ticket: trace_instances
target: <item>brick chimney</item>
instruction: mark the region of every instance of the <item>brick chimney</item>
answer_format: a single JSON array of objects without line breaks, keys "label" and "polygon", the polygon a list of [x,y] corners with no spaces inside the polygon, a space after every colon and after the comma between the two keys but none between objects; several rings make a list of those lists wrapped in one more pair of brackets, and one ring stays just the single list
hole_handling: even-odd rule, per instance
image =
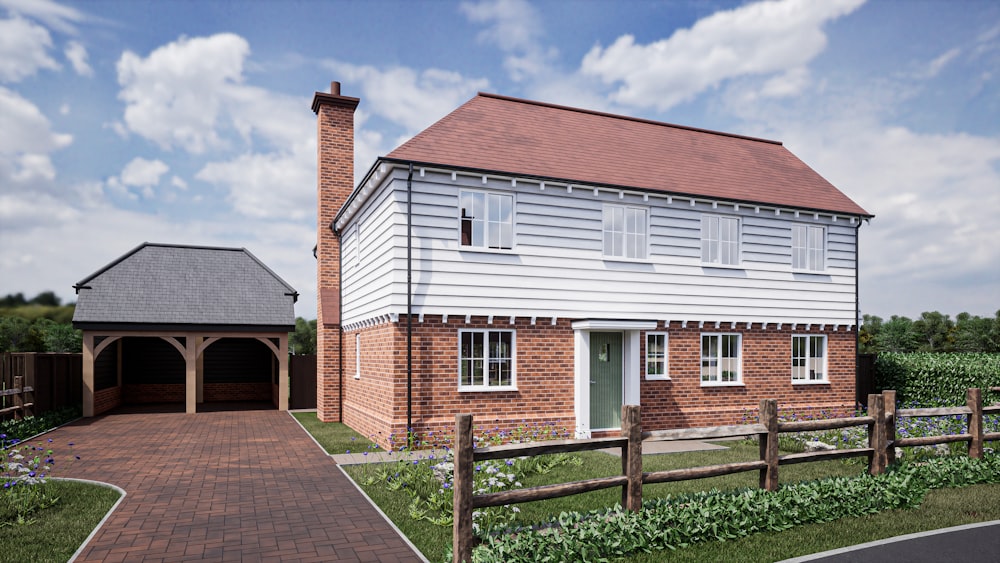
[{"label": "brick chimney", "polygon": [[360,99],[340,95],[340,82],[331,82],[331,93],[316,92],[311,107],[317,115],[317,194],[318,199],[317,246],[316,250],[317,266],[317,415],[321,422],[342,421],[341,398],[342,393],[340,294],[340,239],[332,230],[332,221],[354,189],[354,113]]}]

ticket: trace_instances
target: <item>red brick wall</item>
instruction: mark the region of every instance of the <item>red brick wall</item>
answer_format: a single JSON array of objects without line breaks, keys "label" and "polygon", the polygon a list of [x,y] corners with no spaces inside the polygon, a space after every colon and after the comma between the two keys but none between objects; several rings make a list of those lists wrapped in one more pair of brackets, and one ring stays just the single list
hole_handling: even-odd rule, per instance
[{"label": "red brick wall", "polygon": [[123,386],[122,395],[123,402],[127,404],[144,403],[183,403],[186,401],[185,388],[185,384],[127,384]]},{"label": "red brick wall", "polygon": [[[439,316],[427,316],[422,324],[414,318],[413,429],[419,434],[453,432],[455,413],[472,413],[481,429],[509,431],[519,425],[549,424],[574,430],[574,333],[570,321],[560,319],[554,327],[544,318],[533,324],[521,317],[511,326],[507,317],[496,317],[491,325],[485,317],[473,317],[468,325],[463,318],[450,317],[445,325]],[[854,332],[827,332],[828,384],[791,384],[791,328],[787,324],[779,331],[772,323],[767,330],[756,324],[748,331],[744,324],[730,331],[728,323],[717,331],[742,333],[743,386],[702,387],[700,381],[700,335],[715,329],[683,328],[676,322],[666,329],[661,322],[658,330],[669,332],[669,381],[645,380],[645,334],[640,341],[640,395],[645,429],[725,425],[743,422],[744,414],[755,417],[760,398],[776,398],[782,411],[842,413],[853,410],[855,339]],[[344,333],[344,422],[385,447],[391,434],[399,445],[406,428],[406,318],[396,323],[387,323]],[[459,329],[515,329],[517,391],[485,392],[458,392],[458,333]],[[361,334],[361,375],[355,380],[355,338]],[[807,334],[806,330],[796,330],[793,334]],[[821,334],[817,327],[807,333]]]},{"label": "red brick wall", "polygon": [[[793,330],[786,324],[779,331],[772,323],[765,330],[756,322],[749,331],[744,323],[731,330],[729,323],[722,323],[720,330],[710,326],[700,330],[695,324],[681,329],[681,323],[674,322],[667,331],[661,322],[658,330],[668,332],[668,355],[670,380],[645,380],[645,361],[641,367],[640,401],[644,428],[676,428],[710,426],[742,423],[745,413],[755,418],[760,399],[777,399],[781,411],[794,410],[800,413],[837,413],[852,412],[854,405],[855,332],[827,332],[828,384],[791,384],[791,334],[823,334],[816,325],[812,330]],[[703,387],[700,381],[700,337],[702,333],[742,333],[743,386]],[[640,357],[645,359],[645,338],[643,334],[640,345]]]},{"label": "red brick wall", "polygon": [[112,387],[94,391],[94,415],[98,415],[114,408],[122,404],[122,389],[117,385]]},{"label": "red brick wall", "polygon": [[204,383],[203,388],[203,397],[205,402],[248,401],[272,401],[272,384],[268,382],[257,382],[255,383]]},{"label": "red brick wall", "polygon": [[317,417],[324,422],[341,421],[340,402],[341,383],[340,370],[340,328],[339,307],[340,275],[340,241],[331,228],[332,221],[352,191],[354,180],[354,129],[353,116],[358,100],[341,96],[317,95],[313,105],[317,112],[317,159],[318,165],[317,188],[318,231],[317,236],[317,351],[318,355],[317,388]]}]

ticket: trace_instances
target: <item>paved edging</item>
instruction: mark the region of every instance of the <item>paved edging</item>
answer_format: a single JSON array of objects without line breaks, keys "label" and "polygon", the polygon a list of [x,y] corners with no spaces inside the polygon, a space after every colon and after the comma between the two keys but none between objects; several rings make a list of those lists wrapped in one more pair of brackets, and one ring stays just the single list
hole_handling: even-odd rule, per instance
[{"label": "paved edging", "polygon": [[853,552],[875,547],[937,535],[990,526],[1000,526],[1000,519],[995,521],[983,522],[913,533],[884,539],[808,555],[785,560],[778,563],[803,563],[841,555],[847,555]]},{"label": "paved edging", "polygon": [[110,483],[86,479],[53,477],[49,479],[60,481],[70,481],[97,485],[112,489],[120,493],[120,498],[116,501],[81,544],[68,561],[68,563],[73,563],[87,546],[89,542],[93,539],[127,496],[127,492],[122,488]]}]

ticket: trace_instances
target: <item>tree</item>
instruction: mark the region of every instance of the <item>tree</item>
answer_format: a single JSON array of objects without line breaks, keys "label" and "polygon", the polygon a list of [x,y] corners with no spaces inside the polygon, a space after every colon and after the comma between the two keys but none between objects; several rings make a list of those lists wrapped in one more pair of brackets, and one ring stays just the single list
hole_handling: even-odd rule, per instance
[{"label": "tree", "polygon": [[30,300],[28,304],[57,307],[61,305],[61,299],[52,291],[47,291],[40,293]]},{"label": "tree", "polygon": [[916,350],[919,344],[918,336],[914,330],[912,320],[904,316],[893,315],[890,320],[883,323],[879,332],[875,340],[878,351],[883,352],[912,352]]},{"label": "tree", "polygon": [[316,354],[316,344],[317,320],[307,321],[300,317],[296,318],[295,332],[290,334],[289,343],[290,350],[293,354],[300,355],[309,355]]},{"label": "tree", "polygon": [[919,351],[928,352],[949,351],[953,348],[952,335],[954,324],[948,315],[935,311],[933,312],[923,312],[920,319],[913,323],[913,329],[920,342]]},{"label": "tree", "polygon": [[45,351],[61,353],[76,353],[82,351],[82,332],[73,328],[70,324],[59,323],[46,319],[41,319],[34,324],[39,325],[43,335]]},{"label": "tree", "polygon": [[27,303],[23,293],[17,293],[15,294],[9,294],[2,298],[0,298],[0,308],[11,308],[26,305]]},{"label": "tree", "polygon": [[878,353],[877,338],[882,329],[883,321],[879,316],[863,314],[862,325],[859,334],[859,353],[866,354]]}]

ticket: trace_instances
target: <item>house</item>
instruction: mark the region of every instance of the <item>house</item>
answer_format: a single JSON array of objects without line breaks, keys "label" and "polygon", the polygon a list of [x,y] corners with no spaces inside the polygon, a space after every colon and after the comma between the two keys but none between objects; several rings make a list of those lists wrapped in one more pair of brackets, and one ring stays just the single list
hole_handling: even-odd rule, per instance
[{"label": "house", "polygon": [[246,249],[166,244],[143,243],[76,284],[77,299],[72,326],[83,331],[83,416],[95,416],[121,405],[149,403],[178,403],[194,414],[202,403],[265,401],[284,411],[288,409],[288,333],[294,330],[296,291]]},{"label": "house", "polygon": [[328,93],[315,93],[312,108],[318,117],[318,417],[324,421],[341,421],[385,445],[388,435],[453,429],[455,413],[469,413],[493,427],[508,429],[523,424],[557,424],[583,437],[616,431],[622,404],[641,404],[643,428],[675,428],[737,423],[765,397],[801,411],[846,411],[854,408],[859,227],[872,216],[791,153],[779,142],[481,93],[374,163],[356,187],[353,178],[353,113],[360,99],[342,95],[336,81]]}]

